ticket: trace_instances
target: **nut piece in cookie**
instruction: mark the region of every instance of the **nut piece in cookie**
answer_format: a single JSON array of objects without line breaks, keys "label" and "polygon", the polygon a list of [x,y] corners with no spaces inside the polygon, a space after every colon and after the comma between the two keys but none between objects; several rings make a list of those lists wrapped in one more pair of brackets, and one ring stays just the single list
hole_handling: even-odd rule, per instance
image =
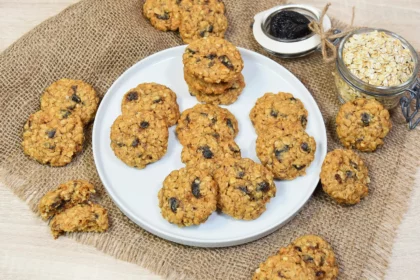
[{"label": "nut piece in cookie", "polygon": [[266,205],[276,193],[276,187],[274,183],[272,173],[262,165],[256,163],[250,159],[244,158],[240,159],[228,158],[223,161],[222,167],[215,170],[214,177],[219,187],[219,192],[218,207],[222,212],[231,216],[237,219],[250,220],[258,218],[266,209]]},{"label": "nut piece in cookie", "polygon": [[238,123],[234,115],[228,111],[228,110],[215,105],[205,104],[197,104],[192,108],[185,110],[181,115],[176,128],[176,133],[179,140],[183,145],[188,144],[189,140],[199,136],[210,135],[220,141],[229,139],[231,140],[235,138],[238,133]]},{"label": "nut piece in cookie", "polygon": [[188,167],[178,170],[172,171],[164,180],[162,189],[158,192],[159,205],[163,217],[171,223],[175,224],[181,227],[186,226],[198,225],[205,222],[212,213],[216,210],[217,200],[217,184],[207,172],[193,167]]},{"label": "nut piece in cookie", "polygon": [[316,149],[316,144],[314,138],[310,136],[301,128],[289,128],[284,130],[276,129],[262,133],[257,137],[256,148],[257,155],[263,165],[271,171],[276,179],[281,179],[290,180],[305,174],[305,170],[312,163]]},{"label": "nut piece in cookie", "polygon": [[179,0],[146,0],[143,6],[143,13],[146,18],[150,20],[151,24],[157,29],[163,31],[174,31],[178,29],[181,22],[181,17],[179,3],[178,5]]},{"label": "nut piece in cookie", "polygon": [[383,140],[392,128],[389,111],[385,109],[381,103],[373,99],[368,99],[360,98],[342,105],[336,118],[336,130],[339,138],[344,147],[349,148],[355,148],[361,151],[368,152],[372,152],[384,144]]},{"label": "nut piece in cookie", "polygon": [[75,115],[64,115],[59,112],[49,112],[39,111],[29,116],[28,120],[24,126],[22,146],[23,150],[26,155],[42,164],[48,164],[52,166],[63,166],[69,164],[76,154],[82,151],[84,138],[84,126],[79,116]]},{"label": "nut piece in cookie", "polygon": [[101,206],[93,203],[87,204],[79,204],[60,213],[54,216],[50,224],[51,232],[55,239],[56,239],[61,235],[65,233],[72,232],[103,232],[107,230],[109,226],[108,215],[107,210]]},{"label": "nut piece in cookie", "polygon": [[309,268],[313,270],[315,275],[315,279],[320,280],[333,280],[337,278],[339,270],[336,261],[335,255],[330,245],[322,238],[318,236],[314,235],[306,235],[298,238],[294,241],[286,248],[281,248],[279,254],[289,254],[294,253],[299,255]]},{"label": "nut piece in cookie", "polygon": [[280,92],[276,94],[272,93],[266,93],[263,97],[259,98],[250,113],[250,118],[254,126],[257,133],[264,133],[267,129],[267,127],[275,127],[279,128],[290,127],[299,127],[306,128],[308,113],[301,101],[289,93]]},{"label": "nut piece in cookie", "polygon": [[209,83],[213,83],[228,82],[237,79],[243,68],[243,61],[240,53],[236,47],[231,43],[221,38],[215,37],[206,37],[195,41],[188,45],[183,55],[183,60],[185,71],[190,74]]},{"label": "nut piece in cookie", "polygon": [[136,113],[143,110],[147,110],[155,112],[158,115],[167,119],[168,127],[176,124],[180,116],[179,107],[177,103],[177,96],[173,91],[166,86],[154,83],[143,83],[132,89],[125,94],[122,101],[121,108],[123,114]]},{"label": "nut piece in cookie", "polygon": [[111,128],[111,147],[117,157],[130,166],[141,169],[146,167],[146,165],[155,162],[161,158],[166,154],[168,142],[168,130],[166,120],[151,111],[140,111],[139,113],[133,114],[122,115],[117,118]]},{"label": "nut piece in cookie", "polygon": [[323,189],[326,193],[339,203],[352,205],[357,203],[368,194],[368,184],[370,181],[368,174],[368,169],[360,157],[356,153],[351,150],[342,150],[338,149],[328,153],[323,163],[320,176]]},{"label": "nut piece in cookie", "polygon": [[64,117],[71,115],[78,115],[84,124],[91,122],[94,118],[99,104],[99,98],[92,86],[80,80],[62,79],[53,83],[46,89],[41,98],[41,109],[45,111],[58,111]]},{"label": "nut piece in cookie", "polygon": [[269,257],[265,262],[261,263],[259,267],[255,272],[253,276],[252,280],[281,280],[285,279],[302,280],[316,280],[314,273],[306,264],[298,254],[291,252],[287,254],[279,254]]},{"label": "nut piece in cookie", "polygon": [[64,210],[72,207],[78,204],[86,202],[89,200],[91,194],[94,194],[95,192],[94,186],[86,180],[72,180],[65,183],[60,184],[58,188],[48,192],[41,199],[38,206],[39,212],[43,220],[47,220],[58,213],[62,212]]}]

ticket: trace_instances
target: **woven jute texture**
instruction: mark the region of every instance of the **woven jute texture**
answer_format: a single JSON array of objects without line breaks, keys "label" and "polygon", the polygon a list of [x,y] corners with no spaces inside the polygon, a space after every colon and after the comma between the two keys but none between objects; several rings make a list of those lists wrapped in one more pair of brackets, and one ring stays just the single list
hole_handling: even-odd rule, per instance
[{"label": "woven jute texture", "polygon": [[[414,183],[414,175],[420,156],[415,142],[419,137],[419,131],[408,132],[401,115],[396,109],[392,113],[393,128],[386,140],[383,148],[372,154],[361,154],[370,169],[371,184],[369,196],[356,206],[342,207],[331,201],[319,187],[307,204],[293,220],[269,236],[248,244],[231,248],[205,249],[186,247],[162,240],[139,228],[121,213],[104,190],[95,168],[91,146],[91,127],[87,132],[87,139],[83,152],[68,166],[61,168],[43,166],[25,157],[20,146],[22,128],[29,114],[39,109],[39,99],[44,88],[54,81],[64,77],[81,79],[93,85],[102,97],[116,79],[129,67],[143,58],[161,50],[183,44],[178,35],[170,32],[166,33],[155,30],[141,14],[142,0],[85,0],[67,9],[57,16],[45,22],[30,32],[0,55],[0,181],[9,187],[35,211],[38,202],[42,195],[66,180],[82,178],[92,181],[98,189],[97,201],[110,210],[110,230],[103,234],[73,234],[69,236],[82,243],[89,244],[117,258],[141,265],[168,279],[235,279],[249,279],[259,263],[298,236],[309,233],[322,235],[331,243],[337,254],[340,270],[340,279],[379,279],[383,278],[391,252],[396,229],[405,211]],[[306,58],[291,60],[281,60],[271,57],[287,68],[300,79],[314,96],[324,117],[328,132],[328,150],[340,147],[334,128],[334,119],[339,107],[330,68],[324,64],[319,54],[314,54]],[[267,55],[254,41],[250,27],[254,14],[281,3],[277,0],[243,1],[226,0],[229,27],[227,38],[235,44]]]}]

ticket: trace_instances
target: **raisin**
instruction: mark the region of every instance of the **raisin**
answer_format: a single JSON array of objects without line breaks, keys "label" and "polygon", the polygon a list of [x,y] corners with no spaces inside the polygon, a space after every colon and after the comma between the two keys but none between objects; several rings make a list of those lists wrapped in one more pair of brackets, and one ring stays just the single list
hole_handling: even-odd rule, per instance
[{"label": "raisin", "polygon": [[75,94],[74,93],[71,97],[71,99],[72,101],[77,103],[81,103],[81,101],[80,97]]},{"label": "raisin", "polygon": [[239,178],[243,178],[245,176],[245,172],[244,171],[240,171],[237,173],[237,177]]},{"label": "raisin", "polygon": [[60,111],[62,118],[66,119],[67,118],[71,115],[71,112],[67,110],[60,110]]},{"label": "raisin", "polygon": [[289,100],[294,102],[294,101],[298,100],[296,98],[292,97],[290,98],[289,99]]},{"label": "raisin", "polygon": [[302,115],[300,118],[301,125],[304,127],[305,127],[307,123],[307,119],[306,116]]},{"label": "raisin", "polygon": [[308,26],[310,22],[308,18],[301,14],[297,12],[293,11],[280,11],[272,17],[270,25],[269,32],[272,36],[282,39],[295,39],[304,37],[310,34],[311,32]]},{"label": "raisin", "polygon": [[131,146],[133,147],[137,147],[138,146],[140,142],[138,138],[135,138],[132,142]]},{"label": "raisin", "polygon": [[234,127],[232,122],[231,119],[227,119],[226,121],[226,125],[230,128],[234,130]]},{"label": "raisin", "polygon": [[354,162],[350,160],[350,164],[354,169],[358,170],[358,165]]},{"label": "raisin", "polygon": [[205,37],[206,31],[207,30],[204,30],[199,33],[200,37]]},{"label": "raisin", "polygon": [[326,273],[323,271],[321,270],[316,272],[316,277],[325,277]]},{"label": "raisin", "polygon": [[305,255],[301,258],[306,262],[313,262],[314,259],[310,256],[309,255]]},{"label": "raisin", "polygon": [[305,165],[294,165],[296,164],[292,165],[296,170],[301,170],[305,168],[307,166]]},{"label": "raisin", "polygon": [[206,30],[210,33],[212,33],[214,28],[213,25],[209,25],[208,29]]},{"label": "raisin", "polygon": [[238,187],[238,189],[248,195],[252,194],[251,193],[248,189],[247,186],[242,186]]},{"label": "raisin", "polygon": [[138,100],[138,93],[134,91],[130,92],[129,92],[126,98],[128,101]]},{"label": "raisin", "polygon": [[186,51],[192,54],[196,54],[196,51],[189,48],[187,48]]},{"label": "raisin", "polygon": [[156,17],[161,20],[168,20],[170,17],[169,13],[165,11],[164,14],[160,15],[162,14],[156,14],[155,12]]},{"label": "raisin", "polygon": [[205,58],[212,60],[218,56],[215,54],[210,54],[204,57],[207,57]]},{"label": "raisin", "polygon": [[188,114],[185,119],[188,124],[190,123],[190,118]]},{"label": "raisin", "polygon": [[339,174],[335,174],[335,179],[340,183],[338,184],[342,184],[342,180],[340,175]]},{"label": "raisin", "polygon": [[219,57],[220,62],[226,67],[231,70],[234,70],[234,66],[233,65],[229,59],[226,55],[223,55]]},{"label": "raisin", "polygon": [[171,197],[169,200],[169,204],[172,212],[176,213],[177,211],[178,206],[179,208],[179,202],[175,197]]},{"label": "raisin", "polygon": [[235,153],[239,153],[240,151],[241,150],[237,147],[230,145],[229,146],[230,151],[234,152]]},{"label": "raisin", "polygon": [[361,116],[361,120],[363,124],[363,126],[369,126],[369,125],[371,121],[371,116],[367,113],[362,113]]},{"label": "raisin", "polygon": [[215,139],[219,139],[220,138],[220,134],[218,133],[213,133],[212,135]]},{"label": "raisin", "polygon": [[274,109],[272,109],[270,113],[271,116],[277,118],[278,116],[278,111]]},{"label": "raisin", "polygon": [[202,155],[205,157],[203,158],[209,159],[213,158],[213,153],[208,146],[204,146],[200,148],[202,151]]},{"label": "raisin", "polygon": [[217,117],[213,117],[211,120],[213,125],[214,124],[217,122]]},{"label": "raisin", "polygon": [[270,186],[268,182],[262,182],[258,184],[257,191],[268,192],[270,188]]},{"label": "raisin", "polygon": [[282,153],[287,152],[289,149],[289,147],[290,146],[286,145],[281,149],[276,149],[275,151],[275,155],[278,160],[281,161],[281,159]]},{"label": "raisin", "polygon": [[305,142],[301,144],[301,149],[306,152],[309,153],[311,150],[308,144],[308,143]]},{"label": "raisin", "polygon": [[159,98],[153,101],[154,104],[162,102],[162,100],[159,96]]},{"label": "raisin", "polygon": [[48,138],[54,138],[56,133],[56,130],[54,129],[47,131]]},{"label": "raisin", "polygon": [[196,198],[200,198],[201,197],[200,190],[200,182],[199,178],[197,178],[192,182],[191,187],[192,193]]},{"label": "raisin", "polygon": [[207,117],[208,115],[208,114],[204,112],[200,112],[201,115]]},{"label": "raisin", "polygon": [[149,122],[145,121],[143,121],[140,123],[140,127],[144,129],[148,128],[149,126]]},{"label": "raisin", "polygon": [[300,252],[302,252],[302,251],[301,247],[297,246],[294,246],[294,249]]},{"label": "raisin", "polygon": [[117,145],[118,147],[122,147],[126,145],[125,144],[120,142],[118,142]]},{"label": "raisin", "polygon": [[353,178],[354,174],[353,172],[348,170],[347,172],[346,170],[346,177],[349,178]]}]

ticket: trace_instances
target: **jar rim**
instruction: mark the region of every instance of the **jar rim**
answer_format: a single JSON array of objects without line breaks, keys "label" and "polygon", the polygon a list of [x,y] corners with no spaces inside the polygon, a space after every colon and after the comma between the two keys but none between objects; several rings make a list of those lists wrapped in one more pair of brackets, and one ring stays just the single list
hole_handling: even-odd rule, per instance
[{"label": "jar rim", "polygon": [[[416,84],[420,66],[419,65],[419,60],[418,55],[416,51],[412,45],[405,39],[399,35],[393,32],[384,29],[370,28],[361,28],[355,30],[343,38],[340,43],[338,49],[338,57],[336,63],[339,74],[343,76],[347,82],[351,84],[359,90],[369,95],[375,96],[386,97],[391,97],[397,95]],[[385,87],[387,86],[375,86],[367,83],[359,78],[349,71],[343,60],[343,52],[345,43],[355,34],[369,33],[374,31],[383,32],[397,39],[402,43],[403,47],[409,50],[412,57],[414,63],[414,67],[412,75],[407,81],[397,86]]]}]

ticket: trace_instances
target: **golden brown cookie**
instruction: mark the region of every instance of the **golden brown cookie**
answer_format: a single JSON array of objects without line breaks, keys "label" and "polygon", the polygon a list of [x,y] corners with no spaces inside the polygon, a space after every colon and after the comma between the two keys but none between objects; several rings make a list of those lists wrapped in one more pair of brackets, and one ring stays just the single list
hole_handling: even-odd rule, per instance
[{"label": "golden brown cookie", "polygon": [[356,153],[351,150],[342,150],[338,149],[328,153],[323,163],[320,176],[323,189],[326,193],[339,203],[346,204],[355,204],[359,202],[361,198],[367,196],[368,192],[368,184],[370,181],[368,174],[368,169],[361,158]]},{"label": "golden brown cookie", "polygon": [[225,6],[222,0],[178,0],[180,8],[183,10],[187,10],[191,9],[194,5],[204,5],[209,7],[221,13],[225,13]]},{"label": "golden brown cookie", "polygon": [[196,4],[187,8],[181,9],[181,23],[179,29],[181,37],[185,43],[190,43],[198,39],[205,37],[218,37],[223,38],[228,26],[228,22],[224,12],[224,8],[216,8],[219,6],[224,4],[220,2],[216,4],[209,3],[204,5]]},{"label": "golden brown cookie", "polygon": [[266,209],[266,205],[276,193],[276,187],[273,180],[273,176],[271,172],[263,166],[254,162],[250,159],[245,158],[239,159],[230,158],[223,160],[222,167],[215,170],[214,177],[219,187],[219,192],[218,207],[222,212],[231,216],[237,219],[250,220],[258,218]]},{"label": "golden brown cookie", "polygon": [[183,145],[188,144],[189,140],[201,136],[210,135],[220,141],[227,139],[234,139],[239,131],[237,121],[234,115],[227,110],[218,106],[207,104],[198,104],[193,107],[182,112],[176,128],[176,133],[179,140]]},{"label": "golden brown cookie", "polygon": [[168,130],[166,120],[153,112],[149,111],[140,111],[139,113],[133,114],[122,115],[117,118],[111,128],[111,147],[117,157],[130,166],[141,169],[146,167],[146,165],[155,162],[161,158],[166,154],[168,141]]},{"label": "golden brown cookie", "polygon": [[306,235],[298,238],[293,242],[286,248],[282,248],[279,253],[280,255],[285,254],[292,254],[290,253],[298,254],[306,264],[308,268],[312,269],[315,275],[315,279],[320,280],[333,280],[337,278],[339,270],[336,261],[335,255],[330,245],[322,238],[318,236],[314,235]]},{"label": "golden brown cookie", "polygon": [[49,112],[39,111],[29,116],[28,120],[24,126],[22,146],[23,150],[26,155],[42,164],[48,164],[52,166],[63,166],[69,164],[76,154],[82,151],[84,138],[84,129],[82,121],[78,115],[64,115],[59,112]]},{"label": "golden brown cookie", "polygon": [[221,38],[215,37],[206,37],[195,41],[188,45],[183,56],[183,61],[185,69],[189,74],[206,82],[213,83],[228,82],[237,79],[243,68],[243,61],[240,53],[236,47],[231,43]]},{"label": "golden brown cookie", "polygon": [[368,152],[372,152],[384,144],[383,140],[389,132],[392,127],[389,112],[377,101],[373,99],[368,99],[360,98],[342,105],[336,118],[337,134],[344,147],[349,148],[355,148],[361,151]]},{"label": "golden brown cookie", "polygon": [[87,204],[79,204],[60,213],[54,216],[50,224],[52,234],[56,240],[60,235],[65,233],[72,232],[103,232],[107,230],[109,226],[108,215],[107,210],[101,206],[93,203]]},{"label": "golden brown cookie", "polygon": [[92,86],[82,81],[69,79],[62,79],[53,83],[46,89],[41,98],[41,109],[45,111],[50,111],[54,112],[57,111],[64,115],[73,115],[75,114],[79,116],[84,124],[91,122],[94,118],[99,104],[99,98]]},{"label": "golden brown cookie", "polygon": [[198,225],[205,222],[212,213],[216,210],[217,200],[217,185],[211,176],[205,171],[192,167],[189,167],[178,170],[172,171],[164,180],[162,189],[158,193],[159,205],[163,217],[171,223],[173,223],[181,227],[185,226]]},{"label": "golden brown cookie", "polygon": [[135,113],[140,111],[147,110],[155,112],[158,115],[167,119],[168,127],[176,124],[180,116],[179,107],[177,103],[177,96],[172,90],[165,86],[155,83],[143,83],[132,89],[125,94],[122,101],[121,108],[123,114]]},{"label": "golden brown cookie", "polygon": [[288,126],[306,128],[308,113],[301,101],[289,93],[280,92],[276,94],[272,93],[266,93],[263,97],[259,98],[250,113],[250,118],[254,126],[257,133],[259,133],[267,131],[267,127],[274,127],[279,128],[290,127]]},{"label": "golden brown cookie", "polygon": [[252,279],[253,280],[316,280],[315,276],[313,272],[306,264],[298,254],[294,253],[289,253],[287,254],[279,254],[269,257],[265,262],[261,263],[259,267],[255,272]]},{"label": "golden brown cookie", "polygon": [[233,86],[234,84],[238,82],[241,77],[243,78],[242,74],[240,74],[238,79],[233,80],[229,82],[213,83],[209,83],[197,78],[192,75],[188,74],[184,69],[184,78],[189,88],[196,92],[200,92],[204,94],[213,95],[219,95],[223,94]]},{"label": "golden brown cookie", "polygon": [[216,105],[229,105],[237,101],[237,100],[241,94],[245,86],[244,80],[242,75],[241,74],[239,80],[232,85],[232,87],[227,90],[222,94],[216,95],[212,94],[208,94],[202,93],[191,88],[189,88],[190,93],[191,95],[196,97],[199,102]]},{"label": "golden brown cookie", "polygon": [[62,212],[64,210],[72,207],[78,204],[86,202],[89,200],[91,194],[94,194],[95,192],[94,186],[86,180],[72,180],[61,184],[55,189],[45,194],[41,199],[39,203],[38,208],[40,214],[43,220],[47,220],[58,213]]},{"label": "golden brown cookie", "polygon": [[256,146],[257,155],[263,165],[271,171],[276,179],[283,179],[290,180],[305,174],[305,170],[311,163],[314,159],[314,155],[316,150],[316,144],[314,138],[310,136],[301,128],[290,128],[286,130],[276,129],[268,130],[264,133],[260,133],[257,139]]},{"label": "golden brown cookie", "polygon": [[150,20],[151,24],[157,29],[163,31],[174,31],[178,29],[180,25],[181,21],[181,15],[178,0],[146,0],[143,6],[143,13],[146,18]]}]

